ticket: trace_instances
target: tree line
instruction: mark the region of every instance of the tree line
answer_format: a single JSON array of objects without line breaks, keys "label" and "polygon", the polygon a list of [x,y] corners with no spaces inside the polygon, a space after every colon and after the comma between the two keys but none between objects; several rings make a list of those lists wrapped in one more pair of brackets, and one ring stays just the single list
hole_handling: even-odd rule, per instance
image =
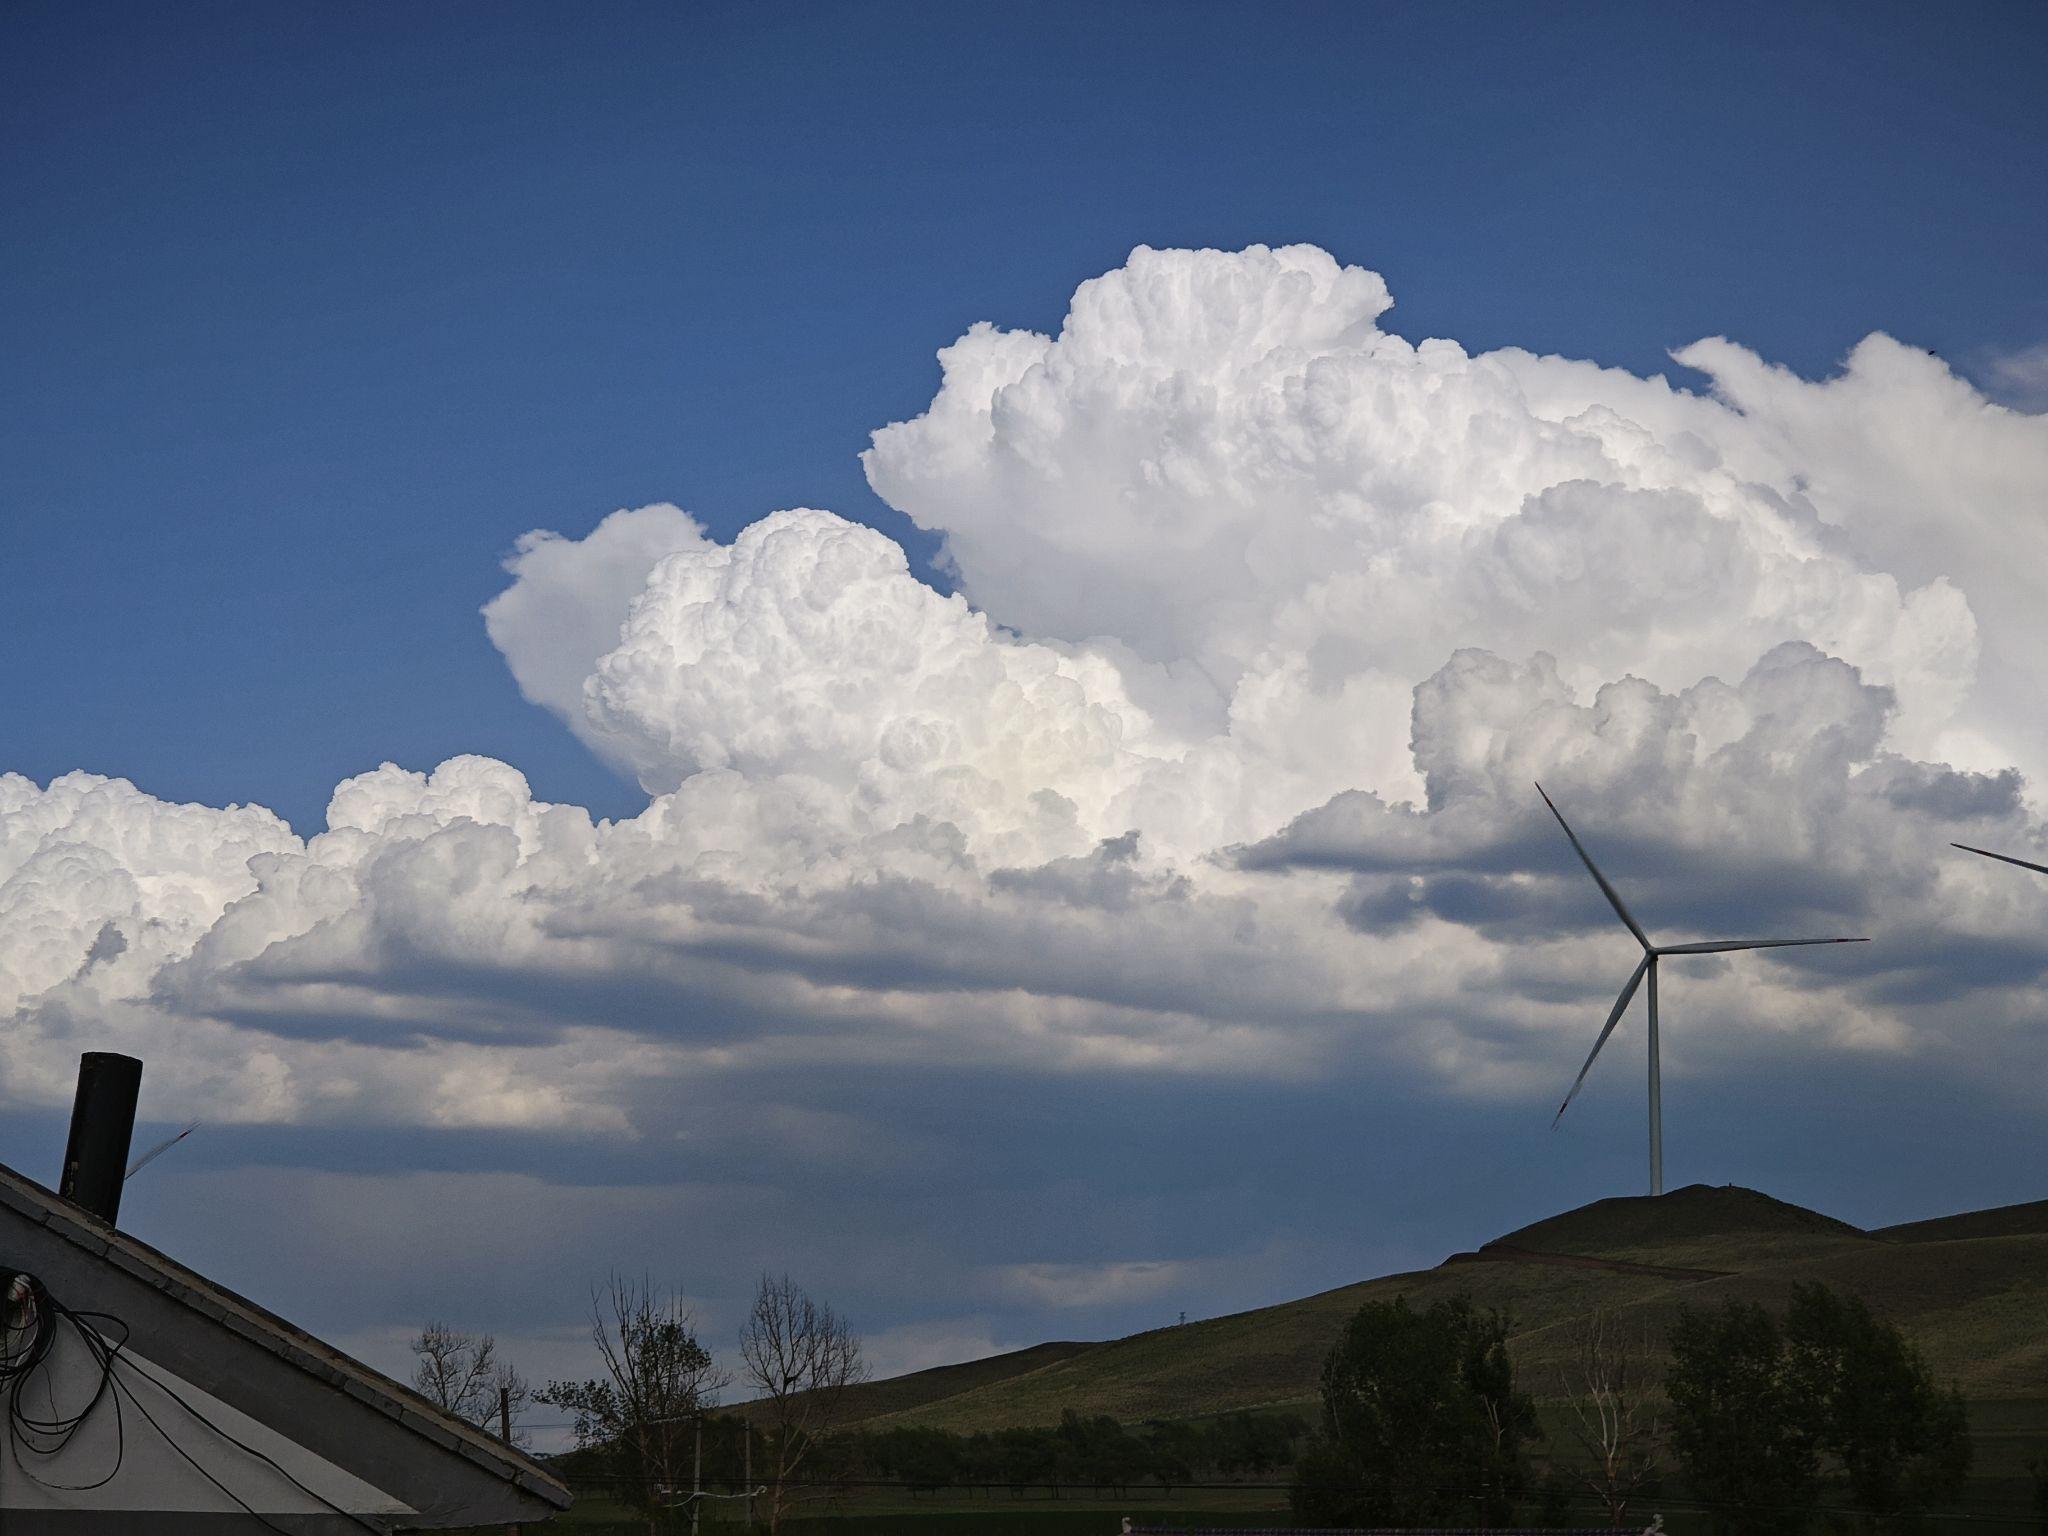
[{"label": "tree line", "polygon": [[1109,1416],[1084,1416],[1069,1408],[1056,1427],[1020,1428],[965,1434],[912,1426],[847,1433],[836,1442],[830,1463],[839,1477],[897,1483],[915,1493],[958,1487],[1010,1487],[1019,1493],[1034,1488],[1086,1487],[1122,1494],[1143,1483],[1166,1493],[1189,1483],[1270,1476],[1288,1468],[1310,1425],[1297,1414],[1230,1413],[1207,1421],[1153,1420],[1131,1427]]},{"label": "tree line", "polygon": [[1461,1296],[1415,1311],[1404,1298],[1363,1305],[1325,1361],[1320,1434],[1298,1462],[1290,1498],[1296,1523],[1307,1526],[1506,1525],[1518,1517],[1559,1524],[1573,1496],[1597,1499],[1614,1528],[1642,1524],[1641,1505],[1658,1494],[1673,1470],[1722,1536],[1777,1536],[1809,1529],[1820,1515],[1824,1478],[1837,1479],[1856,1518],[1871,1529],[1910,1531],[1959,1494],[1972,1459],[1964,1404],[1955,1387],[1939,1388],[1915,1347],[1860,1300],[1816,1283],[1797,1286],[1782,1319],[1757,1304],[1731,1300],[1713,1309],[1681,1308],[1665,1339],[1668,1362],[1658,1380],[1649,1339],[1630,1336],[1614,1314],[1597,1313],[1575,1325],[1573,1361],[1559,1387],[1578,1454],[1557,1456],[1540,1484],[1533,1476],[1530,1449],[1544,1437],[1532,1397],[1518,1385],[1507,1349],[1510,1318]]},{"label": "tree line", "polygon": [[[1568,1365],[1546,1387],[1569,1443],[1536,1460],[1546,1432],[1507,1351],[1512,1319],[1463,1295],[1416,1310],[1403,1298],[1361,1306],[1323,1362],[1317,1425],[1290,1414],[1237,1412],[1203,1420],[1151,1420],[1135,1425],[1067,1410],[1057,1426],[962,1434],[924,1427],[841,1428],[846,1390],[867,1377],[859,1338],[841,1317],[787,1279],[763,1276],[738,1341],[739,1379],[750,1399],[733,1410],[712,1412],[734,1378],[716,1365],[679,1293],[615,1276],[592,1296],[592,1332],[603,1374],[531,1390],[497,1354],[493,1340],[430,1324],[415,1341],[418,1390],[449,1410],[495,1431],[499,1404],[545,1403],[569,1412],[577,1448],[561,1468],[579,1481],[600,1483],[649,1518],[688,1502],[692,1487],[758,1493],[771,1532],[801,1499],[868,1482],[924,1492],[963,1487],[1129,1490],[1290,1476],[1290,1505],[1299,1526],[1566,1524],[1572,1503],[1595,1500],[1616,1529],[1641,1521],[1675,1476],[1722,1536],[1772,1536],[1811,1528],[1831,1483],[1865,1526],[1909,1532],[1960,1493],[1972,1456],[1960,1393],[1938,1386],[1914,1346],[1857,1298],[1816,1283],[1797,1286],[1782,1316],[1744,1301],[1678,1311],[1662,1343],[1603,1310],[1568,1325]],[[2032,1468],[2043,1530],[2048,1530],[2048,1461]]]},{"label": "tree line", "polygon": [[[762,1276],[737,1338],[738,1382],[751,1396],[741,1415],[711,1412],[735,1378],[716,1363],[681,1292],[615,1273],[591,1294],[592,1337],[601,1365],[600,1374],[534,1389],[498,1356],[495,1339],[431,1322],[414,1341],[416,1390],[445,1410],[493,1433],[533,1402],[568,1412],[576,1449],[564,1471],[598,1484],[643,1515],[652,1533],[664,1512],[690,1503],[704,1487],[721,1482],[744,1487],[750,1519],[758,1496],[771,1533],[814,1484],[816,1452],[827,1445],[846,1390],[867,1378],[860,1337],[833,1308],[811,1297],[787,1276]],[[514,1421],[505,1425],[516,1444],[524,1439]]]}]

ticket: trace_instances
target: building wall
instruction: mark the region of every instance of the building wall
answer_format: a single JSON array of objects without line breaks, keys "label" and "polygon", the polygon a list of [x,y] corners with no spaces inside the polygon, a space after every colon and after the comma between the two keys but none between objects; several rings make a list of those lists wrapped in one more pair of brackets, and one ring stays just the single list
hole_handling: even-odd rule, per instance
[{"label": "building wall", "polygon": [[39,1454],[58,1440],[10,1423],[11,1451],[0,1459],[0,1525],[17,1530],[17,1511],[179,1512],[230,1515],[252,1509],[265,1515],[316,1516],[346,1512],[379,1529],[406,1522],[410,1507],[175,1374],[132,1344],[113,1353],[112,1378],[102,1391],[103,1368],[73,1322],[58,1318],[50,1357],[27,1384],[21,1400],[23,1414],[44,1421],[90,1412],[55,1454]]}]

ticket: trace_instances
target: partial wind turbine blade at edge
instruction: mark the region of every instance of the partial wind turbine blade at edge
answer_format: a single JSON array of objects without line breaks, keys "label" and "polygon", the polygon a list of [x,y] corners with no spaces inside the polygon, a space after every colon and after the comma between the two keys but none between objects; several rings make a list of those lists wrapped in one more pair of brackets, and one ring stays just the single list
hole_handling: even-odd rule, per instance
[{"label": "partial wind turbine blade at edge", "polygon": [[160,1142],[138,1157],[129,1165],[124,1174],[124,1182],[135,1175],[160,1155],[179,1143],[200,1127],[201,1122],[194,1120],[172,1136]]},{"label": "partial wind turbine blade at edge", "polygon": [[1654,958],[1653,954],[1645,954],[1618,997],[1591,1051],[1559,1109],[1553,1123],[1554,1128],[1580,1089],[1594,1061],[1615,1029],[1640,986]]},{"label": "partial wind turbine blade at edge", "polygon": [[1703,954],[1785,947],[1840,944],[1868,942],[1868,938],[1849,938],[1777,939],[1705,941],[1694,943],[1661,946],[1658,953],[1670,955]]},{"label": "partial wind turbine blade at edge", "polygon": [[2048,866],[1960,843],[1952,843],[1951,846],[1962,850],[2038,872],[2048,874]]},{"label": "partial wind turbine blade at edge", "polygon": [[1653,947],[1646,934],[1627,909],[1616,891],[1600,871],[1541,785],[1537,782],[1536,787],[1594,880],[1619,917],[1647,951]]}]

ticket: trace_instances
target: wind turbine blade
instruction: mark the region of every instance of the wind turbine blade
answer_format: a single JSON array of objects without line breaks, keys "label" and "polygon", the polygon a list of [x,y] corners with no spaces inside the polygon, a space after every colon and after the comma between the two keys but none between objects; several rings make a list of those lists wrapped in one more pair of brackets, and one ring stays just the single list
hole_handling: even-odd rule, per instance
[{"label": "wind turbine blade", "polygon": [[1702,954],[1785,947],[1855,943],[1870,941],[1860,938],[1783,939],[1709,941],[1660,947],[1659,953],[1669,955]]},{"label": "wind turbine blade", "polygon": [[1618,894],[1594,863],[1555,805],[1539,783],[1535,786],[1564,831],[1568,839],[1596,883],[1622,921],[1647,951],[1653,947],[1646,934],[1627,909]]},{"label": "wind turbine blade", "polygon": [[1593,1063],[1618,1024],[1640,986],[1654,958],[1653,954],[1646,954],[1622,990],[1586,1060],[1553,1121],[1553,1129],[1580,1089]]},{"label": "wind turbine blade", "polygon": [[2048,866],[2023,860],[2015,857],[1953,842],[1950,846],[2041,873],[2048,874]]},{"label": "wind turbine blade", "polygon": [[133,1161],[124,1172],[124,1181],[134,1176],[156,1158],[183,1140],[199,1127],[201,1122],[193,1121],[180,1131],[151,1148]]}]

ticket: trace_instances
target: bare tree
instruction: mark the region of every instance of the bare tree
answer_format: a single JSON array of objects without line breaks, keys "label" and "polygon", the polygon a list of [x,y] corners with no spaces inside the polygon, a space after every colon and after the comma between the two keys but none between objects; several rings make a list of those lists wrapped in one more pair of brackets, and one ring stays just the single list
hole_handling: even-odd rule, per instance
[{"label": "bare tree", "polygon": [[859,1338],[829,1306],[814,1301],[785,1274],[778,1279],[764,1274],[741,1334],[740,1347],[746,1382],[757,1390],[770,1439],[769,1529],[776,1533],[790,1503],[795,1475],[839,1415],[847,1388],[868,1378]]},{"label": "bare tree", "polygon": [[1632,1340],[1618,1319],[1603,1307],[1580,1319],[1571,1329],[1572,1356],[1562,1393],[1574,1413],[1573,1434],[1589,1458],[1581,1479],[1607,1508],[1613,1528],[1623,1527],[1629,1505],[1657,1474],[1665,1430],[1657,1409],[1660,1399],[1650,1362],[1655,1358],[1647,1336]]},{"label": "bare tree", "polygon": [[444,1322],[430,1320],[410,1344],[417,1359],[412,1381],[416,1391],[444,1410],[494,1434],[500,1429],[501,1389],[509,1403],[514,1442],[523,1444],[526,1438],[516,1425],[530,1398],[528,1386],[515,1369],[498,1355],[494,1335],[460,1332]]},{"label": "bare tree", "polygon": [[614,1463],[628,1497],[642,1509],[652,1533],[658,1513],[687,1484],[695,1422],[714,1403],[726,1380],[696,1336],[694,1321],[679,1291],[660,1292],[648,1278],[635,1283],[614,1272],[603,1289],[592,1292],[592,1334],[606,1374],[580,1382],[552,1381],[535,1399],[571,1411],[578,1447],[599,1449]]}]

